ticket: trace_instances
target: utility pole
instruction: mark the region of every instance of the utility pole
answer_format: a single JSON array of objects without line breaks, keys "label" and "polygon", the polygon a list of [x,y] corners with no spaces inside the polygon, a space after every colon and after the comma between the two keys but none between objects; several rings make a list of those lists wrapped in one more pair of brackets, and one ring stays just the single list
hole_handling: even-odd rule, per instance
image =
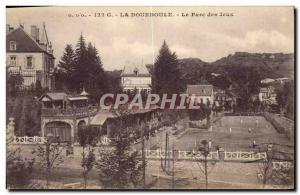
[{"label": "utility pole", "polygon": [[172,189],[174,189],[175,185],[175,137],[173,137],[173,143],[172,152],[173,156],[172,154],[173,158],[173,162],[172,173]]},{"label": "utility pole", "polygon": [[161,165],[162,171],[164,171],[163,160],[162,152],[163,148],[162,142],[163,138],[163,134],[161,131],[160,142],[160,151],[161,155],[160,153],[161,157]]},{"label": "utility pole", "polygon": [[205,183],[206,181],[205,185],[206,183],[206,189],[208,189],[208,181],[207,168],[207,154],[205,154],[205,163],[204,161],[205,165]]},{"label": "utility pole", "polygon": [[167,141],[168,145],[167,143],[168,146],[167,151],[168,163],[168,167],[167,172],[170,172],[170,145],[169,141],[170,143],[169,136],[168,134],[168,141],[167,139],[168,143]]},{"label": "utility pole", "polygon": [[145,127],[146,126],[142,125],[142,151],[143,167],[143,186],[144,190],[146,186],[146,181],[145,177],[146,173],[146,169],[145,154],[145,138],[144,140],[145,132]]},{"label": "utility pole", "polygon": [[164,166],[164,170],[166,170],[167,163],[168,149],[168,132],[166,132],[166,139],[165,143],[166,141],[165,146],[165,155]]}]

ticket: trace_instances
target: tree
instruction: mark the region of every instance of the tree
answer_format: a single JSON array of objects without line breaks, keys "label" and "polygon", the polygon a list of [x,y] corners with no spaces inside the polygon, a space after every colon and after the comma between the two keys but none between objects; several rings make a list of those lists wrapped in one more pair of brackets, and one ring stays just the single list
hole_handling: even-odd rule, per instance
[{"label": "tree", "polygon": [[61,59],[59,62],[58,66],[62,71],[63,73],[70,74],[74,71],[75,55],[72,45],[68,44],[67,44],[65,48],[65,50]]},{"label": "tree", "polygon": [[40,80],[37,80],[35,86],[35,93],[37,97],[39,97],[43,94],[43,90],[44,91],[42,87],[41,82]]},{"label": "tree", "polygon": [[96,102],[98,102],[99,98],[106,92],[108,91],[108,87],[107,78],[103,68],[102,62],[99,55],[98,54],[98,50],[90,43],[89,42],[87,49],[87,62],[86,64],[89,71],[89,75],[87,79],[85,80],[84,85],[86,87],[90,94],[91,99],[95,101]]},{"label": "tree", "polygon": [[42,103],[37,100],[31,95],[27,95],[23,97],[17,97],[21,99],[22,103],[21,107],[20,112],[16,113],[12,115],[11,116],[16,118],[17,128],[19,136],[34,136],[39,135],[41,124],[41,116],[40,118],[41,112],[41,104]]},{"label": "tree", "polygon": [[207,81],[213,85],[214,86],[224,90],[229,88],[230,84],[231,84],[230,79],[229,79],[227,74],[225,73],[220,74],[222,75],[215,76],[211,75],[211,73],[206,75]]},{"label": "tree", "polygon": [[227,68],[228,75],[231,80],[231,81],[235,83],[237,93],[239,97],[238,105],[239,109],[243,111],[247,111],[251,109],[252,101],[252,96],[258,94],[260,83],[261,78],[259,70],[256,68],[245,66],[235,66]]},{"label": "tree", "polygon": [[281,88],[276,91],[277,96],[276,98],[277,102],[280,107],[281,113],[282,115],[285,111],[286,113],[286,115],[290,118],[294,118],[294,83],[292,82],[288,82],[284,83],[284,84],[282,88]]},{"label": "tree", "polygon": [[121,76],[121,72],[123,72],[119,70],[116,70],[112,71],[105,71],[106,80],[111,81],[106,84],[109,86],[109,90],[107,91],[111,91],[109,92],[116,94],[116,93],[120,93],[122,92],[121,81],[120,83]]},{"label": "tree", "polygon": [[101,95],[107,92],[108,88],[106,75],[103,68],[101,59],[96,48],[90,42],[87,46],[85,39],[81,33],[74,52],[71,45],[67,45],[64,53],[58,67],[55,71],[57,87],[61,89],[65,88],[72,92],[80,92],[84,86],[84,88],[89,94],[92,102],[98,102]]},{"label": "tree", "polygon": [[[89,172],[91,171],[95,164],[95,160],[94,147],[96,146],[98,139],[98,129],[90,126],[86,126],[85,128],[79,128],[78,131],[78,137],[79,143],[82,148],[82,158],[81,165],[83,169],[82,175],[84,180],[84,187],[86,190],[87,184],[87,177]],[[87,154],[86,151],[85,151],[87,148]]]},{"label": "tree", "polygon": [[[192,121],[199,121],[199,122],[204,119],[206,118],[207,120],[207,127],[209,127],[210,123],[210,113],[211,115],[210,103],[206,104],[205,105],[202,101],[201,103],[197,103],[199,104],[197,105],[201,107],[198,109],[189,109],[188,111],[189,119]],[[199,124],[196,125],[199,127]]]},{"label": "tree", "polygon": [[[272,143],[273,144],[268,144],[268,146],[266,152],[266,158],[262,159],[259,160],[258,167],[258,181],[263,184],[262,185],[263,189],[267,184],[284,185],[291,185],[294,183],[293,166],[292,161],[293,163],[293,154],[281,151],[279,148],[286,147],[285,145],[278,144],[274,144]],[[278,162],[276,163],[283,162],[291,164],[289,165],[291,166],[284,167],[280,167],[274,168],[273,162],[274,163]],[[274,149],[276,145],[279,146],[278,149]]]},{"label": "tree", "polygon": [[44,146],[38,146],[37,150],[33,152],[37,155],[39,165],[45,170],[46,180],[46,185],[47,189],[49,189],[51,173],[53,169],[54,168],[60,165],[63,161],[63,155],[62,157],[63,147],[58,143],[54,143],[52,137],[48,137],[43,145]]},{"label": "tree", "polygon": [[22,149],[18,148],[9,152],[8,153],[6,159],[6,182],[7,188],[22,189],[27,188],[29,184],[31,184],[32,175],[33,171],[33,167],[35,160],[34,158],[29,159],[21,157],[21,150]]},{"label": "tree", "polygon": [[153,91],[159,94],[167,93],[168,94],[172,94],[181,92],[183,88],[182,83],[180,79],[180,73],[178,67],[179,62],[178,61],[176,53],[171,53],[168,46],[166,42],[164,41],[160,49],[154,65],[154,69],[152,77],[152,85]]},{"label": "tree", "polygon": [[6,74],[7,75],[6,80],[6,90],[8,95],[12,97],[16,97],[18,92],[19,92],[24,81],[24,80],[21,74],[12,74],[7,71]]},{"label": "tree", "polygon": [[211,149],[208,141],[206,140],[202,140],[201,143],[202,146],[199,147],[199,149],[201,156],[199,157],[198,158],[196,153],[194,157],[201,172],[204,174],[205,178],[205,184],[206,190],[208,187],[208,176],[215,166],[217,161],[215,160],[217,159],[211,159],[209,162],[208,157],[208,156],[210,152],[210,148]]},{"label": "tree", "polygon": [[61,90],[64,89],[68,89],[73,90],[72,80],[74,72],[75,67],[75,54],[72,45],[68,44],[67,44],[64,51],[63,55],[60,60],[57,68],[55,68],[54,73],[56,84],[55,88]]},{"label": "tree", "polygon": [[110,150],[99,150],[99,159],[97,162],[97,168],[99,171],[99,179],[102,184],[105,188],[125,188],[136,187],[140,184],[143,179],[143,170],[146,165],[141,159],[140,155],[138,151],[132,151],[130,145],[136,138],[129,136],[133,133],[127,130],[126,125],[123,125],[123,121],[127,119],[126,114],[122,113],[123,114],[119,114],[119,123],[117,131],[114,136],[111,143],[112,149]]}]

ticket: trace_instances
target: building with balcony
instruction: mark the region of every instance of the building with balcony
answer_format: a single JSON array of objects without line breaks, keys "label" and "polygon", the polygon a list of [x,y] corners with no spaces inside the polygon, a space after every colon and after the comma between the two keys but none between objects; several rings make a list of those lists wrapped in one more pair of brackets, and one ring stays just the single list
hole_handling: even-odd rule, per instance
[{"label": "building with balcony", "polygon": [[123,90],[123,92],[128,93],[136,92],[139,93],[150,93],[151,91],[151,76],[148,71],[146,67],[142,66],[144,67],[139,68],[135,67],[136,68],[124,67],[124,68],[121,74],[121,86]]},{"label": "building with balcony", "polygon": [[54,84],[54,80],[52,74],[55,59],[53,53],[51,42],[49,41],[45,25],[44,23],[40,34],[40,30],[37,26],[33,25],[30,28],[30,34],[27,33],[22,25],[15,29],[8,24],[6,26],[6,63],[7,69],[9,74],[18,74],[22,75],[23,79],[23,86],[27,88],[35,85],[38,80],[43,88],[53,89]]},{"label": "building with balcony", "polygon": [[89,104],[88,95],[84,90],[81,94],[77,95],[71,95],[64,92],[49,92],[42,95],[39,99],[42,104],[41,117],[41,136],[45,137],[49,134],[51,134],[62,142],[68,142],[72,143],[76,142],[78,129],[90,124],[91,119],[95,116],[98,111],[98,106],[93,106]]}]

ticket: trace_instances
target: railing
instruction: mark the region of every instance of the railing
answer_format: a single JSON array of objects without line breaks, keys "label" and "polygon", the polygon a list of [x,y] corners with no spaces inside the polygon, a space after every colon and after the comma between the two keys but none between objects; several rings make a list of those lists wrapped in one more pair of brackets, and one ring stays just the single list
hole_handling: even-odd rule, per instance
[{"label": "railing", "polygon": [[[196,151],[177,151],[175,154],[175,158],[179,160],[197,160],[204,159],[204,157],[200,152]],[[173,152],[171,151],[167,152],[167,153],[163,150],[158,149],[156,150],[145,150],[145,154],[146,158],[151,159],[159,159],[167,157],[171,159],[173,158]],[[219,157],[218,152],[210,152],[207,157],[208,160],[219,160]]]},{"label": "railing", "polygon": [[24,69],[20,72],[24,75],[26,75],[31,76],[36,74],[36,70],[32,69]]},{"label": "railing", "polygon": [[21,69],[21,67],[19,66],[10,66],[8,69],[9,72],[13,74],[21,74],[27,76],[35,76],[37,71],[34,69]]},{"label": "railing", "polygon": [[[266,159],[266,153],[242,152],[224,152],[225,156],[224,160],[227,161],[252,161]],[[177,151],[177,155],[175,152],[175,157],[179,160],[203,160],[204,156],[201,152],[197,151],[179,151],[181,150]],[[146,158],[153,159],[158,159],[165,158],[167,153],[163,150],[158,149],[156,150],[147,150],[145,151],[146,155]],[[219,152],[215,151],[214,152],[210,152],[207,157],[207,160],[219,160]],[[173,152],[169,150],[169,154],[166,156],[173,159]]]},{"label": "railing", "polygon": [[267,156],[265,152],[261,153],[247,152],[226,152],[225,150],[225,156],[224,160],[242,161],[248,161],[259,160],[266,159]]},{"label": "railing", "polygon": [[284,161],[280,161],[276,162],[272,162],[273,168],[275,170],[280,170],[285,169],[283,170],[288,170],[293,168],[293,166],[292,162]]},{"label": "railing", "polygon": [[75,108],[62,109],[58,108],[53,108],[55,109],[49,108],[42,108],[42,116],[77,116],[79,117],[93,115],[97,113],[98,109],[98,107],[94,106],[93,107],[89,107]]},{"label": "railing", "polygon": [[25,136],[21,137],[16,137],[15,135],[14,140],[14,144],[42,144],[46,142],[46,139],[43,137],[36,136],[32,137]]},{"label": "railing", "polygon": [[[178,159],[187,160],[193,160],[191,159],[196,160],[203,160],[205,158],[203,154],[200,153],[202,152],[196,151],[198,152],[182,151],[178,151]],[[218,152],[210,152],[207,157],[208,160],[219,160],[219,157]]]}]

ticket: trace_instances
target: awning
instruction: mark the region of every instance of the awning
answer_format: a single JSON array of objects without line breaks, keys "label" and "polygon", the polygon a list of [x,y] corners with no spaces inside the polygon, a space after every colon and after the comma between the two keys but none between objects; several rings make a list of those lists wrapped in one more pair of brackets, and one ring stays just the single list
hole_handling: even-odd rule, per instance
[{"label": "awning", "polygon": [[103,111],[99,111],[93,118],[94,119],[92,119],[90,124],[93,125],[103,125],[106,121],[107,119],[112,118],[116,118],[117,116],[112,113],[108,110],[107,111],[105,110],[101,110]]}]

